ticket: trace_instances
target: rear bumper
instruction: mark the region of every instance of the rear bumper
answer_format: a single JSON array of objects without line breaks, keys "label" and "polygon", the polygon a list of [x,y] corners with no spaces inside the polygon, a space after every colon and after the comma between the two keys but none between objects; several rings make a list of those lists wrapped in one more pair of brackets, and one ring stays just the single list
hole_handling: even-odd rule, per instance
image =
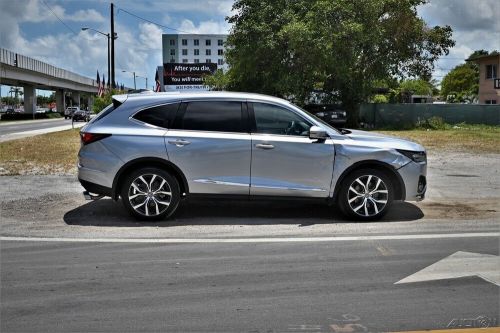
[{"label": "rear bumper", "polygon": [[427,163],[419,163],[411,162],[397,170],[401,177],[404,183],[406,192],[405,199],[407,201],[420,201],[424,199],[427,188],[426,172],[427,168]]},{"label": "rear bumper", "polygon": [[88,192],[101,195],[108,196],[112,196],[112,188],[110,188],[97,184],[78,178],[78,179],[80,183]]}]

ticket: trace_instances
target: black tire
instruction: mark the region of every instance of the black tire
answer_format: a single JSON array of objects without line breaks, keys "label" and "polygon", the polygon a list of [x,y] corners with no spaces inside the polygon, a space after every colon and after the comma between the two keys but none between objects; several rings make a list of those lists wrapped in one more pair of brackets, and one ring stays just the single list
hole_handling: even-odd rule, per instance
[{"label": "black tire", "polygon": [[[173,215],[179,205],[180,197],[180,190],[178,180],[167,172],[158,168],[151,167],[136,170],[127,175],[122,183],[120,193],[123,204],[132,216],[143,221],[155,221],[165,219]],[[170,192],[170,195],[165,194]]]},{"label": "black tire", "polygon": [[[345,177],[342,182],[338,196],[337,203],[342,213],[347,217],[354,220],[365,221],[378,220],[386,214],[392,204],[394,196],[394,186],[386,173],[375,169],[361,169],[355,170]],[[368,190],[366,190],[366,184],[368,184]]]}]

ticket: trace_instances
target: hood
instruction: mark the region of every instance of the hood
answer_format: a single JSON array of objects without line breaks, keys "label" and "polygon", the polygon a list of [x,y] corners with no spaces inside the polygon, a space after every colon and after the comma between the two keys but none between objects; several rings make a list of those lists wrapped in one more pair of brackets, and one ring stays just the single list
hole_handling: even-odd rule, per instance
[{"label": "hood", "polygon": [[425,148],[419,144],[409,140],[387,135],[377,133],[358,130],[348,130],[350,133],[344,135],[355,142],[354,143],[358,145],[363,145],[373,147],[385,148],[392,149],[399,149],[413,151],[425,151]]}]

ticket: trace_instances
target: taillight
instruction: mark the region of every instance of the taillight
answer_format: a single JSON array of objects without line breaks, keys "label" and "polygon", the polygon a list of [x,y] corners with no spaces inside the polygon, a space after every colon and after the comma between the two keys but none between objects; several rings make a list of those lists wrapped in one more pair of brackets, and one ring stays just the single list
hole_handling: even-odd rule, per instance
[{"label": "taillight", "polygon": [[96,141],[100,140],[107,137],[111,136],[111,134],[104,134],[92,133],[82,132],[80,133],[81,141],[84,145],[86,145]]}]

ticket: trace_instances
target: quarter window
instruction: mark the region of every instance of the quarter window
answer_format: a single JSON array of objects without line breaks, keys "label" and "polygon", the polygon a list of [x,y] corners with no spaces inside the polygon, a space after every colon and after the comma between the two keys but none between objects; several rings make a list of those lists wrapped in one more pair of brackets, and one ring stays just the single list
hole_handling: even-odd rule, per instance
[{"label": "quarter window", "polygon": [[179,102],[174,104],[170,104],[158,106],[146,109],[141,111],[136,114],[133,118],[148,124],[156,126],[165,128],[169,128],[169,126],[175,118],[175,114],[179,106]]},{"label": "quarter window", "polygon": [[309,136],[309,128],[313,125],[293,112],[282,107],[269,104],[259,103],[253,103],[253,108],[256,125],[256,133],[285,135],[302,136]]},{"label": "quarter window", "polygon": [[192,102],[188,103],[187,107],[182,120],[181,129],[190,130],[228,132],[245,132],[245,126],[243,126],[242,107],[240,102],[219,101],[215,102]]},{"label": "quarter window", "polygon": [[486,79],[492,79],[497,78],[497,66],[495,65],[489,64],[491,65],[486,65]]}]

